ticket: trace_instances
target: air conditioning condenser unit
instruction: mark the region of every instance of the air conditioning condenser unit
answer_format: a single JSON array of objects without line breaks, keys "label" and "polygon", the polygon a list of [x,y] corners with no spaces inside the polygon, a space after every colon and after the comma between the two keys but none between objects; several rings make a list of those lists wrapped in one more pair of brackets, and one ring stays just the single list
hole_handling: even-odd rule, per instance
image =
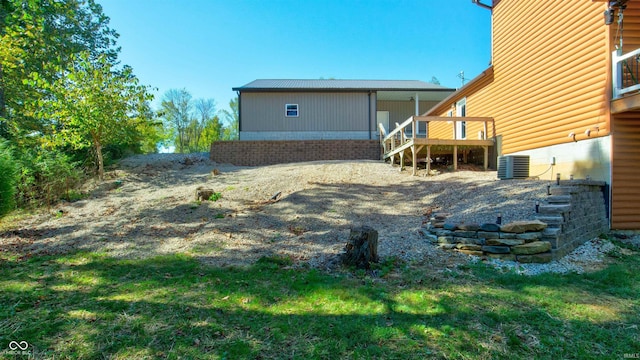
[{"label": "air conditioning condenser unit", "polygon": [[529,169],[530,157],[527,155],[509,155],[505,156],[498,157],[498,179],[523,179],[529,177]]}]

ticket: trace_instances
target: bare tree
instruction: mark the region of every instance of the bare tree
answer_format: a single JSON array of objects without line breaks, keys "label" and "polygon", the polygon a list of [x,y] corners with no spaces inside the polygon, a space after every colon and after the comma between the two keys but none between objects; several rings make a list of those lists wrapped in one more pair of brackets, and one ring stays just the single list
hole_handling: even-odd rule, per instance
[{"label": "bare tree", "polygon": [[188,143],[187,129],[191,121],[192,99],[192,95],[185,89],[178,90],[176,89],[170,89],[164,94],[161,106],[162,110],[161,111],[162,116],[175,133],[176,146],[179,153],[183,153]]},{"label": "bare tree", "polygon": [[196,116],[194,119],[194,132],[193,145],[197,152],[200,150],[200,141],[204,130],[208,123],[214,118],[215,114],[215,101],[212,99],[196,99],[195,102],[195,110]]}]

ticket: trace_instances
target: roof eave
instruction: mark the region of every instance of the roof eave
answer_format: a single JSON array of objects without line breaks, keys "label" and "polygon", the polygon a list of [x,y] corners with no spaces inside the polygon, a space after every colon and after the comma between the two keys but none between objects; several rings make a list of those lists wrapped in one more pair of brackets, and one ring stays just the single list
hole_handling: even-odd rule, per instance
[{"label": "roof eave", "polygon": [[441,101],[422,115],[427,116],[431,116],[435,114],[433,113],[438,113],[447,108],[449,103],[456,99],[460,96],[465,95],[471,89],[479,82],[485,78],[493,73],[493,66],[491,66],[485,70],[466,84]]},{"label": "roof eave", "polygon": [[233,87],[232,91],[249,92],[365,92],[374,91],[378,92],[385,91],[405,91],[428,92],[449,92],[456,91],[456,89],[452,88],[424,89],[408,88],[393,88],[389,89],[371,88],[257,88]]}]

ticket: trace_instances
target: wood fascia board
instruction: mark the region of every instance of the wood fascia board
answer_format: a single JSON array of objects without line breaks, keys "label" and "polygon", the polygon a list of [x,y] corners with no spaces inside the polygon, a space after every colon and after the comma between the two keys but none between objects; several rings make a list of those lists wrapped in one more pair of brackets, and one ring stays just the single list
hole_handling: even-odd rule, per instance
[{"label": "wood fascia board", "polygon": [[494,70],[492,65],[474,78],[465,85],[450,95],[423,114],[423,116],[429,116],[436,115],[450,108],[451,104],[487,85],[482,82],[485,81],[488,76],[492,83],[493,79],[493,74]]},{"label": "wood fascia board", "polygon": [[640,111],[640,94],[634,94],[622,98],[616,99],[611,101],[610,106],[610,114],[618,114],[631,111]]}]

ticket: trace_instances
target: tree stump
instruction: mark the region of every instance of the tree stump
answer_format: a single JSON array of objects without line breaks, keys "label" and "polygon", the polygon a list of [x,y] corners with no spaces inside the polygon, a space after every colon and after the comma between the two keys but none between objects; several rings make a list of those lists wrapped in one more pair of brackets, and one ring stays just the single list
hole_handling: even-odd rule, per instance
[{"label": "tree stump", "polygon": [[378,263],[378,232],[369,226],[362,226],[362,227],[351,229],[349,239],[345,247],[345,252],[342,256],[342,261],[344,265],[351,266],[355,266],[361,269],[369,269],[371,261],[372,262]]}]

